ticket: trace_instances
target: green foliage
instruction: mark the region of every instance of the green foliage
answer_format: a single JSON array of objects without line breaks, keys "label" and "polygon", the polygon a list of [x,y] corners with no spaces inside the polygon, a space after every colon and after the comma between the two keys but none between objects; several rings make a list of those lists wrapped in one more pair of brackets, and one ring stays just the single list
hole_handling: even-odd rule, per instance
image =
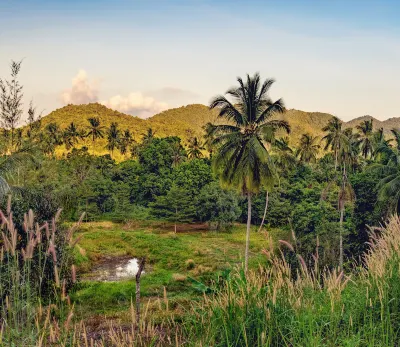
[{"label": "green foliage", "polygon": [[174,183],[165,196],[158,196],[155,202],[148,204],[152,209],[152,214],[156,217],[170,221],[175,223],[180,223],[189,222],[193,221],[196,212],[195,210],[195,206],[193,205],[192,196],[186,189],[179,187]]},{"label": "green foliage", "polygon": [[239,207],[237,194],[231,191],[227,191],[222,189],[216,181],[207,185],[202,188],[197,199],[197,214],[201,222],[202,221],[206,221],[214,228],[218,230],[228,230],[238,218],[241,212]]}]

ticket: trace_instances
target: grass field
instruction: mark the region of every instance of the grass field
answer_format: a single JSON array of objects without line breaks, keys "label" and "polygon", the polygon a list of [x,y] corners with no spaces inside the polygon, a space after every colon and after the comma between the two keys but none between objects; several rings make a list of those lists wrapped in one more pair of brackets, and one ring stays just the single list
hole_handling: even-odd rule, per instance
[{"label": "grass field", "polygon": [[[115,282],[102,282],[85,279],[85,273],[90,273],[91,268],[103,259],[107,261],[126,256],[147,258],[145,273],[142,278],[142,301],[146,311],[155,321],[172,314],[176,320],[183,314],[189,303],[202,297],[201,288],[211,285],[222,271],[241,266],[244,254],[245,236],[245,226],[237,224],[230,233],[223,233],[201,230],[172,233],[170,227],[162,223],[134,224],[119,224],[106,222],[86,223],[82,225],[78,234],[81,238],[76,248],[76,262],[80,270],[81,282],[72,297],[81,316],[87,318],[115,318],[123,321],[130,319],[129,307],[135,292],[135,284],[134,279]],[[261,250],[269,245],[265,233],[257,233],[255,227],[251,236],[250,251],[251,249],[250,267],[254,268],[266,262]],[[283,234],[279,230],[270,232],[276,237]]]}]

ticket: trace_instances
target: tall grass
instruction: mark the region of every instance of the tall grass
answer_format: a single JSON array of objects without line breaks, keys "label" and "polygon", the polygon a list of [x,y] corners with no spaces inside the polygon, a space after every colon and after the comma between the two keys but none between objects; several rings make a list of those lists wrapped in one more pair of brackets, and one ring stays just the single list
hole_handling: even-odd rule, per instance
[{"label": "tall grass", "polygon": [[[0,267],[0,344],[15,346],[21,346],[42,345],[46,342],[57,342],[72,324],[73,309],[67,293],[68,289],[76,279],[76,275],[72,261],[72,255],[70,251],[74,245],[73,234],[74,228],[61,233],[55,225],[60,213],[55,216],[51,222],[40,225],[36,222],[32,211],[24,215],[24,221],[16,226],[11,209],[11,201],[9,201],[6,213],[0,212],[1,234]],[[60,321],[64,321],[62,329],[60,325]]]},{"label": "tall grass", "polygon": [[74,238],[74,232],[81,222],[83,215],[79,222],[68,230],[62,230],[57,227],[58,212],[51,222],[40,225],[36,222],[32,211],[24,215],[24,221],[16,226],[11,209],[11,202],[9,202],[6,214],[0,211],[1,240],[0,262],[0,345],[15,346],[99,346],[146,346],[177,345],[176,340],[168,335],[170,324],[160,325],[154,325],[147,317],[147,308],[138,324],[135,324],[135,308],[131,305],[132,324],[124,326],[115,325],[111,321],[107,323],[108,329],[101,332],[93,332],[81,321],[74,319],[74,306],[69,298],[68,291],[76,280],[75,267],[72,263],[73,257],[73,249],[78,240]]},{"label": "tall grass", "polygon": [[189,310],[183,321],[174,322],[173,318],[155,326],[147,315],[148,308],[143,306],[143,316],[138,326],[135,322],[135,307],[131,305],[132,324],[123,325],[108,322],[105,330],[95,332],[74,317],[74,308],[69,299],[68,290],[76,278],[71,252],[76,242],[73,237],[75,227],[62,232],[56,227],[57,216],[50,222],[40,226],[36,223],[32,211],[25,215],[21,231],[16,229],[9,206],[6,213],[0,212],[2,238],[0,264],[0,345],[23,346],[195,346],[398,346],[400,341],[400,219],[394,216],[386,226],[372,233],[369,251],[364,255],[362,263],[351,276],[338,271],[319,271],[318,252],[312,256],[315,262],[310,269],[290,244],[282,242],[293,254],[298,261],[295,272],[280,253],[265,250],[266,264],[246,275],[240,270],[236,271],[210,295],[204,295],[204,299]]},{"label": "tall grass", "polygon": [[212,346],[398,346],[400,339],[399,333],[400,323],[400,219],[394,216],[387,225],[371,237],[370,249],[363,258],[363,263],[352,277],[336,270],[318,272],[318,254],[314,254],[315,266],[308,268],[301,256],[297,255],[300,270],[294,273],[282,255],[277,256],[270,252],[265,252],[268,264],[257,271],[252,271],[246,277],[240,270],[228,280],[225,287],[212,296],[206,296],[203,303],[194,307],[193,314],[184,325],[185,331],[193,345]]}]

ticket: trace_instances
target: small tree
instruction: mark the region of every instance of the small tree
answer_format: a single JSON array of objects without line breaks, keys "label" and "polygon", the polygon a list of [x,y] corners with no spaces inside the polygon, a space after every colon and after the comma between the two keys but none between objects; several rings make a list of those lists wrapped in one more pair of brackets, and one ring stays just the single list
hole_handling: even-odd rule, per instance
[{"label": "small tree", "polygon": [[207,222],[211,225],[215,225],[217,230],[226,230],[230,228],[235,221],[239,218],[241,211],[238,202],[238,196],[232,190],[224,190],[219,186],[218,182],[213,182],[203,187],[196,201],[197,209],[197,214],[200,220]]},{"label": "small tree", "polygon": [[152,213],[157,217],[165,219],[174,223],[174,231],[176,234],[177,228],[177,223],[183,223],[192,221],[195,215],[195,204],[194,206],[192,195],[185,190],[181,188],[176,185],[173,185],[166,195],[157,197],[156,201],[148,205],[152,208]]},{"label": "small tree", "polygon": [[22,101],[23,95],[23,88],[20,84],[18,80],[18,75],[20,71],[22,61],[17,62],[12,60],[10,67],[11,67],[11,80],[4,80],[0,78],[0,115],[1,121],[3,128],[10,130],[11,150],[12,152],[14,148],[14,137],[15,129],[20,119],[23,112],[23,105]]}]

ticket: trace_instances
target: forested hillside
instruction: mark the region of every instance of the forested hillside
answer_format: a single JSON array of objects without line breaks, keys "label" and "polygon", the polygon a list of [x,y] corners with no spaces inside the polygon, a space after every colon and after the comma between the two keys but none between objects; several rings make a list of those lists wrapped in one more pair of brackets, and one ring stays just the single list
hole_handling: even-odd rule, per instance
[{"label": "forested hillside", "polygon": [[[217,113],[204,105],[196,104],[184,106],[167,110],[147,119],[143,119],[112,110],[101,104],[94,103],[83,105],[69,105],[54,111],[42,118],[42,125],[46,126],[51,123],[57,124],[61,130],[67,128],[72,122],[81,130],[86,130],[89,124],[88,119],[94,117],[99,118],[101,127],[108,128],[114,121],[121,131],[129,129],[135,142],[140,142],[144,133],[151,127],[156,137],[177,136],[181,138],[184,144],[188,143],[189,139],[193,137],[204,138],[204,127],[208,122],[218,123]],[[333,116],[327,113],[315,112],[307,112],[293,109],[289,109],[285,113],[274,116],[278,119],[286,120],[291,126],[290,140],[293,145],[298,144],[301,136],[306,133],[321,138],[324,134],[322,129]],[[382,127],[386,135],[390,135],[391,129],[400,127],[400,118],[393,118],[382,122],[366,115],[342,124],[346,128],[355,127],[365,119],[374,119],[373,125],[374,131]],[[75,146],[79,148],[85,146],[89,148],[90,152],[99,155],[108,153],[106,146],[107,142],[105,137],[97,140],[94,144],[88,138],[84,138]],[[66,152],[65,146],[61,146],[55,152],[59,155]],[[119,160],[124,158],[117,152],[115,158]]]}]

